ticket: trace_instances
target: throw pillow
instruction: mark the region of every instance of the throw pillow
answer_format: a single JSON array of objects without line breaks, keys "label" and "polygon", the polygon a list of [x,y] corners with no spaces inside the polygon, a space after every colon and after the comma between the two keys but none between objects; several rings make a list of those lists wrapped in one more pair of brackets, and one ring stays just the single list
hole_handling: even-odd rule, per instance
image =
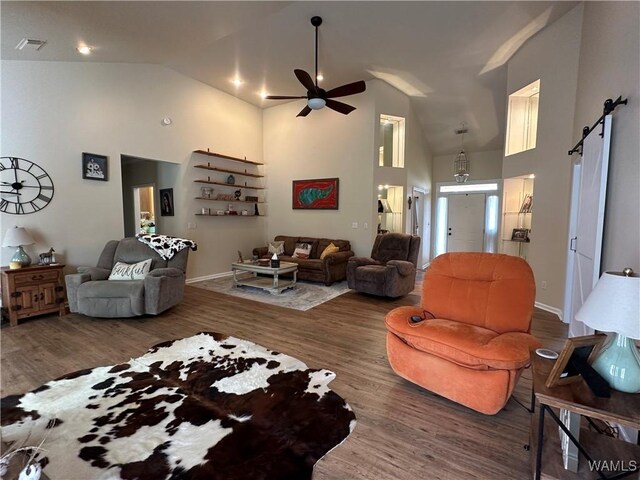
[{"label": "throw pillow", "polygon": [[303,259],[308,259],[310,255],[312,247],[312,245],[308,243],[297,243],[292,257],[294,258]]},{"label": "throw pillow", "polygon": [[112,270],[108,280],[143,280],[150,270],[152,259],[148,259],[134,264],[127,264],[123,262],[116,262]]},{"label": "throw pillow", "polygon": [[334,245],[335,244],[331,243],[324,249],[320,256],[320,259],[324,259],[327,255],[338,252],[339,251],[339,247]]},{"label": "throw pillow", "polygon": [[277,256],[284,254],[284,241],[271,241],[273,242],[269,242],[268,249],[268,253],[272,254],[270,256],[275,253]]}]

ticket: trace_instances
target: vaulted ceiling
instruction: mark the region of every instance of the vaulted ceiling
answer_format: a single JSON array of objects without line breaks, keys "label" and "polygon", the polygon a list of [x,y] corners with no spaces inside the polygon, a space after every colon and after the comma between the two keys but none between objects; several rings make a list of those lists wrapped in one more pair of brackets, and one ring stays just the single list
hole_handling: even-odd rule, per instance
[{"label": "vaulted ceiling", "polygon": [[[575,6],[578,2],[458,2],[403,2],[393,1],[359,2],[253,2],[125,1],[25,2],[3,1],[1,5],[1,59],[47,61],[153,63],[162,64],[253,104],[266,108],[278,102],[261,99],[260,93],[298,95],[303,89],[293,75],[293,69],[298,67],[313,73],[313,53],[314,31],[309,20],[314,15],[321,15],[319,64],[324,78],[321,84],[325,89],[362,79],[381,78],[409,94],[429,145],[435,155],[454,153],[460,147],[460,138],[453,132],[464,121],[470,131],[465,137],[465,148],[471,151],[485,151],[503,148],[506,98],[506,61],[530,38]],[[23,37],[47,40],[46,45],[38,51],[14,48]],[[82,56],[75,49],[82,44],[93,46],[90,56]],[[239,87],[231,82],[238,78],[243,82]]]}]

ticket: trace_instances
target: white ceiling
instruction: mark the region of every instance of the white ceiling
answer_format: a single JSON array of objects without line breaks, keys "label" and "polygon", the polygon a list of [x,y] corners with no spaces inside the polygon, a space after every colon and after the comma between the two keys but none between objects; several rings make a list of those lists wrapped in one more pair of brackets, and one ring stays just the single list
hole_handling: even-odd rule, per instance
[{"label": "white ceiling", "polygon": [[[472,151],[485,151],[503,148],[506,96],[506,61],[527,39],[574,7],[578,2],[456,2],[406,2],[388,1],[366,2],[256,2],[120,1],[32,2],[2,1],[1,6],[1,59],[54,61],[154,63],[162,64],[258,106],[267,107],[278,103],[261,99],[258,93],[265,88],[269,94],[304,95],[305,91],[292,74],[295,67],[313,73],[313,53],[314,31],[309,21],[312,15],[321,15],[325,21],[320,28],[320,70],[325,78],[321,85],[326,89],[362,79],[368,80],[377,76],[407,83],[415,90],[412,102],[434,155],[455,153],[460,148],[460,137],[453,132],[464,121],[470,131],[465,137],[465,149]],[[46,40],[47,44],[39,51],[16,50],[15,46],[24,37]],[[74,48],[83,43],[95,47],[90,57],[81,56]],[[230,81],[237,75],[245,82],[238,89]]]}]

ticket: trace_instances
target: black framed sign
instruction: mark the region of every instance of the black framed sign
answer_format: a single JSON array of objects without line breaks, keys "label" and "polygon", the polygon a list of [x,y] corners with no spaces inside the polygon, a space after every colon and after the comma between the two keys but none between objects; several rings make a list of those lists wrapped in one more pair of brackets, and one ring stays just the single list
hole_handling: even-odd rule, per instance
[{"label": "black framed sign", "polygon": [[103,181],[108,181],[108,163],[107,156],[83,152],[82,157],[82,178],[85,179]]},{"label": "black framed sign", "polygon": [[169,188],[165,189],[159,189],[160,199],[160,212],[161,216],[174,216],[174,209],[173,188]]}]

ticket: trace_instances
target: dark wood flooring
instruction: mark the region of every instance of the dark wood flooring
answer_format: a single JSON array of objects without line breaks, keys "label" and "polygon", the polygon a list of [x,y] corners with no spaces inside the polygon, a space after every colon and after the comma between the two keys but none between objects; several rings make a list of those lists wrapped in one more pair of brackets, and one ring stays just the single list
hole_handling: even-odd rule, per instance
[{"label": "dark wood flooring", "polygon": [[[503,411],[494,416],[482,415],[424,390],[395,375],[386,361],[384,315],[395,306],[419,304],[419,286],[413,294],[398,300],[387,300],[350,292],[305,312],[270,306],[188,286],[183,303],[160,316],[118,320],[88,318],[74,313],[60,319],[52,315],[24,321],[15,328],[4,324],[0,332],[1,360],[0,396],[21,393],[73,370],[123,362],[142,354],[152,345],[168,339],[189,336],[200,331],[215,331],[246,339],[298,358],[313,368],[328,368],[338,375],[330,386],[350,404],[356,413],[358,423],[352,435],[315,466],[314,480],[336,479],[405,480],[506,479],[513,480],[530,478],[529,452],[524,449],[529,440],[530,414],[512,398]],[[553,315],[536,310],[532,331],[549,347],[559,349],[566,338],[566,326]],[[530,398],[531,372],[525,371],[515,391],[515,397],[528,406]]]}]

